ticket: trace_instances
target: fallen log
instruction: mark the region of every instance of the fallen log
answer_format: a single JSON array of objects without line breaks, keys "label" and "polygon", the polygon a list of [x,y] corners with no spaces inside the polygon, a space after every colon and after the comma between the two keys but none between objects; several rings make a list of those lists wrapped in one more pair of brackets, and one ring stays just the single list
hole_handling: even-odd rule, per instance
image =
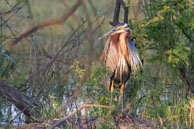
[{"label": "fallen log", "polygon": [[39,118],[40,116],[40,111],[39,109],[40,103],[32,99],[20,91],[10,84],[5,83],[0,81],[0,96],[5,98],[13,104],[20,110],[28,117],[30,117]]}]

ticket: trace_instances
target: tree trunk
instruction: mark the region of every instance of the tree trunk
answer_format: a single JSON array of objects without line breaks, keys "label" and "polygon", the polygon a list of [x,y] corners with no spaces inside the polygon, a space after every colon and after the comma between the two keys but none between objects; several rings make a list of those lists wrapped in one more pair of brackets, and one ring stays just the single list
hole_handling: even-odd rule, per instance
[{"label": "tree trunk", "polygon": [[13,104],[27,116],[30,117],[32,116],[36,118],[40,117],[40,112],[39,107],[40,103],[39,102],[35,102],[34,100],[27,96],[23,93],[15,88],[11,85],[4,82],[1,82],[0,80],[0,96],[4,97]]}]

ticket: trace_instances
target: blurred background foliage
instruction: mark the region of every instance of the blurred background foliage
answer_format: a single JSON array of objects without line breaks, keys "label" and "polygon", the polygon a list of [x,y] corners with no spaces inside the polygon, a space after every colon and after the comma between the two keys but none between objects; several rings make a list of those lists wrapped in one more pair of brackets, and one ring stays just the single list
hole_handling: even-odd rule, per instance
[{"label": "blurred background foliage", "polygon": [[[88,32],[87,17],[82,6],[63,24],[48,27],[30,35],[31,36],[21,41],[16,45],[11,47],[6,43],[39,22],[59,17],[69,10],[75,1],[61,0],[1,0],[0,3],[0,42],[0,80],[14,85],[18,89],[30,97],[40,101],[42,103],[41,120],[47,120],[53,118],[60,118],[66,115],[80,105],[84,103],[92,103],[96,104],[109,105],[110,101],[110,94],[107,88],[107,81],[111,74],[107,68],[101,63],[100,57],[105,41],[99,41],[98,37],[111,28],[108,22],[112,20],[114,8],[114,1],[108,0],[100,0],[97,2],[93,0],[84,1],[88,14],[92,23],[92,35],[93,40],[92,45],[89,39],[92,36]],[[137,48],[143,62],[143,67],[132,75],[126,87],[124,96],[125,104],[125,113],[129,113],[136,117],[142,118],[153,121],[157,127],[164,128],[194,128],[194,122],[194,44],[194,4],[193,0],[126,0],[127,6],[129,6],[129,23],[132,29],[132,33],[136,38]],[[95,116],[100,117],[101,128],[110,128],[113,120],[110,114],[116,113],[120,113],[120,109],[117,97],[114,98],[113,104],[117,109],[113,111],[109,109],[95,108],[89,108],[73,117],[91,117]],[[0,98],[0,124],[22,124],[25,120],[24,114],[19,114],[18,109],[4,98]],[[77,97],[66,107],[66,102],[76,93],[76,90],[80,91]],[[118,96],[118,90],[113,93]],[[52,61],[56,56],[56,60]]]}]

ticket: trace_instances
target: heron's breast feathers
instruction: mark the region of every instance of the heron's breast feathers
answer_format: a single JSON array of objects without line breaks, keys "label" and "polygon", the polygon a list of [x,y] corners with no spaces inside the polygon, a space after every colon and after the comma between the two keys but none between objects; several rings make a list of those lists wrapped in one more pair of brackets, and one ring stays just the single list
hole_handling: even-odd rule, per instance
[{"label": "heron's breast feathers", "polygon": [[123,80],[123,75],[126,75],[124,74],[128,75],[130,71],[129,65],[126,60],[124,56],[124,55],[121,54],[119,59],[118,62],[115,72],[116,75],[120,75],[119,79],[120,77],[120,80]]}]

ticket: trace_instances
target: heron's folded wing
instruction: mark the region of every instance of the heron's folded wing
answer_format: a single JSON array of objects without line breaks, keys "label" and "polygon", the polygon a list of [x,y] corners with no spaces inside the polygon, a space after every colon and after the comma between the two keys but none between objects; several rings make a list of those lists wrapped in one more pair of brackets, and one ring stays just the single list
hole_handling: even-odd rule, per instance
[{"label": "heron's folded wing", "polygon": [[105,47],[102,54],[102,59],[104,63],[105,63],[107,67],[109,67],[112,72],[114,72],[114,70],[115,70],[118,63],[119,55],[119,51],[118,53],[119,49],[117,45],[119,44],[114,43],[110,40],[110,36],[105,45]]}]

